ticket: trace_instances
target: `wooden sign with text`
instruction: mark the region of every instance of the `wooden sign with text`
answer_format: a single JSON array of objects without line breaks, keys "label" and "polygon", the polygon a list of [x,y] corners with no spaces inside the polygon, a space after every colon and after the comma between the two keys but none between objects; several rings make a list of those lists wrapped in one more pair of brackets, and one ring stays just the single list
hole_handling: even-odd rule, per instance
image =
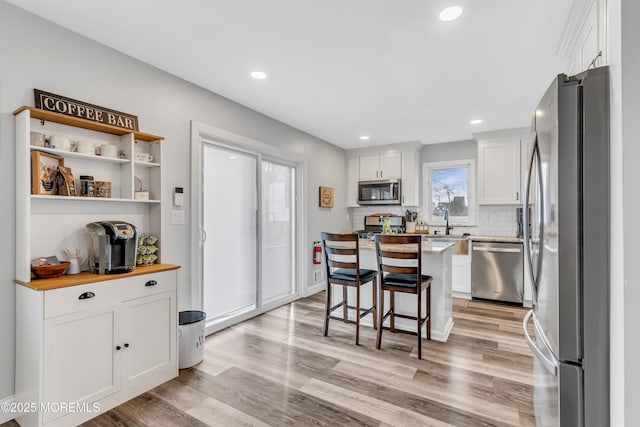
[{"label": "wooden sign with text", "polygon": [[69,98],[35,89],[34,88],[35,102],[35,107],[45,110],[102,123],[130,130],[138,131],[138,120],[136,116],[120,112]]}]

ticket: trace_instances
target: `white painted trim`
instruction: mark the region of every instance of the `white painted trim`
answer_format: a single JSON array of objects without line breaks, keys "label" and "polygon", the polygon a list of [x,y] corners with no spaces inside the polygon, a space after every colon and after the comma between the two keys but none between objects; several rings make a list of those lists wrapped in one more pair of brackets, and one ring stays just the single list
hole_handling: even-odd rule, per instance
[{"label": "white painted trim", "polygon": [[325,290],[326,286],[326,279],[323,279],[323,281],[319,283],[313,284],[308,284],[306,288],[306,292],[303,295],[303,297],[308,297],[317,293]]},{"label": "white painted trim", "polygon": [[[203,138],[218,146],[244,152],[257,156],[259,162],[264,158],[296,168],[296,189],[295,193],[296,215],[295,233],[296,233],[295,281],[298,285],[295,292],[287,298],[271,303],[265,304],[261,308],[241,315],[229,320],[225,320],[206,327],[206,333],[209,334],[298,299],[307,290],[302,288],[301,284],[306,282],[308,267],[303,261],[303,248],[307,236],[306,221],[305,194],[306,170],[303,156],[265,143],[212,126],[191,120],[191,237],[190,246],[192,279],[191,284],[191,297],[192,307],[203,307],[202,266],[201,246],[200,242],[201,238],[200,224],[202,224],[200,200],[200,193],[202,188],[201,157]],[[256,304],[260,302],[260,285]],[[258,186],[260,189],[260,175]],[[259,275],[258,282],[262,281]],[[258,228],[260,234],[260,224]]]},{"label": "white painted trim", "polygon": [[[0,424],[2,424],[10,421],[20,414],[16,413],[8,412],[3,411],[5,410],[0,410]],[[11,395],[0,400],[0,408],[6,408],[9,404],[9,409],[15,401],[15,396]]]},{"label": "white painted trim", "polygon": [[471,294],[468,292],[466,292],[452,291],[452,297],[455,298],[463,299],[468,300],[472,300]]},{"label": "white painted trim", "polygon": [[574,51],[578,42],[579,36],[585,23],[586,18],[588,15],[596,0],[574,0],[559,43],[556,53],[560,56],[568,59]]},{"label": "white painted trim", "polygon": [[397,143],[364,148],[359,148],[346,150],[347,159],[357,157],[388,152],[416,151],[420,151],[424,145],[421,141],[411,141],[409,142]]},{"label": "white painted trim", "polygon": [[521,127],[519,128],[515,128],[493,131],[481,132],[477,132],[472,134],[474,140],[478,141],[481,140],[488,140],[511,139],[515,138],[517,139],[530,138],[531,134],[531,129],[528,127]]},{"label": "white painted trim", "polygon": [[468,220],[463,222],[450,222],[450,226],[468,226],[475,225],[476,205],[476,182],[477,178],[475,170],[476,159],[463,159],[453,161],[429,162],[423,163],[423,204],[422,208],[423,216],[428,221],[429,225],[444,225],[444,221],[436,221],[432,219],[430,206],[431,198],[431,177],[429,171],[432,168],[439,168],[458,167],[469,166],[468,204],[469,208]]}]

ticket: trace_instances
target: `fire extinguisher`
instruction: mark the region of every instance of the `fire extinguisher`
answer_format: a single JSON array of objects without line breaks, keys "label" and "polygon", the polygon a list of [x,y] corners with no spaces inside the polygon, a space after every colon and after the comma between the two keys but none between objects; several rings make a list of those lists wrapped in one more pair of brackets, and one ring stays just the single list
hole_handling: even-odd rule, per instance
[{"label": "fire extinguisher", "polygon": [[321,264],[322,255],[322,251],[321,242],[319,241],[314,241],[313,260],[313,264]]}]

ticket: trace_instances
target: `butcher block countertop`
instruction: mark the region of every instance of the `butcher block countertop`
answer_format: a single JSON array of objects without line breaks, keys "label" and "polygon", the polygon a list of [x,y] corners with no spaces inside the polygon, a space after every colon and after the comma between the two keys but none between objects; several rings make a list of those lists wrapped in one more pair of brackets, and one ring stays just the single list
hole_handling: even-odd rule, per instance
[{"label": "butcher block countertop", "polygon": [[[422,253],[431,254],[439,254],[454,246],[455,242],[433,242],[429,240],[423,240],[421,250]],[[375,241],[368,239],[359,239],[359,249],[364,250],[375,250]],[[344,248],[353,247],[353,245],[347,242],[334,242],[330,245],[337,248],[344,247]],[[391,248],[398,247],[402,251],[412,252],[412,250],[403,245],[383,245],[381,246]]]},{"label": "butcher block countertop", "polygon": [[23,282],[16,279],[15,283],[32,289],[38,291],[43,291],[85,284],[125,278],[154,273],[179,269],[180,265],[166,264],[155,264],[148,266],[137,266],[134,271],[128,273],[118,274],[110,274],[100,275],[84,271],[78,274],[70,275],[64,274],[58,278],[44,279],[33,279],[29,282]]}]

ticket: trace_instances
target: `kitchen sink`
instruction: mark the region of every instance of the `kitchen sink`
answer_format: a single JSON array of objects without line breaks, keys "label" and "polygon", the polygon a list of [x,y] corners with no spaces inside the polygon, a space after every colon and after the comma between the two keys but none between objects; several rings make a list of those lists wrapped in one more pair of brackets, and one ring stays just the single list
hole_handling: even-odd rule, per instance
[{"label": "kitchen sink", "polygon": [[423,239],[428,239],[435,242],[455,242],[455,255],[469,255],[469,236],[457,235],[439,235],[423,235]]}]

